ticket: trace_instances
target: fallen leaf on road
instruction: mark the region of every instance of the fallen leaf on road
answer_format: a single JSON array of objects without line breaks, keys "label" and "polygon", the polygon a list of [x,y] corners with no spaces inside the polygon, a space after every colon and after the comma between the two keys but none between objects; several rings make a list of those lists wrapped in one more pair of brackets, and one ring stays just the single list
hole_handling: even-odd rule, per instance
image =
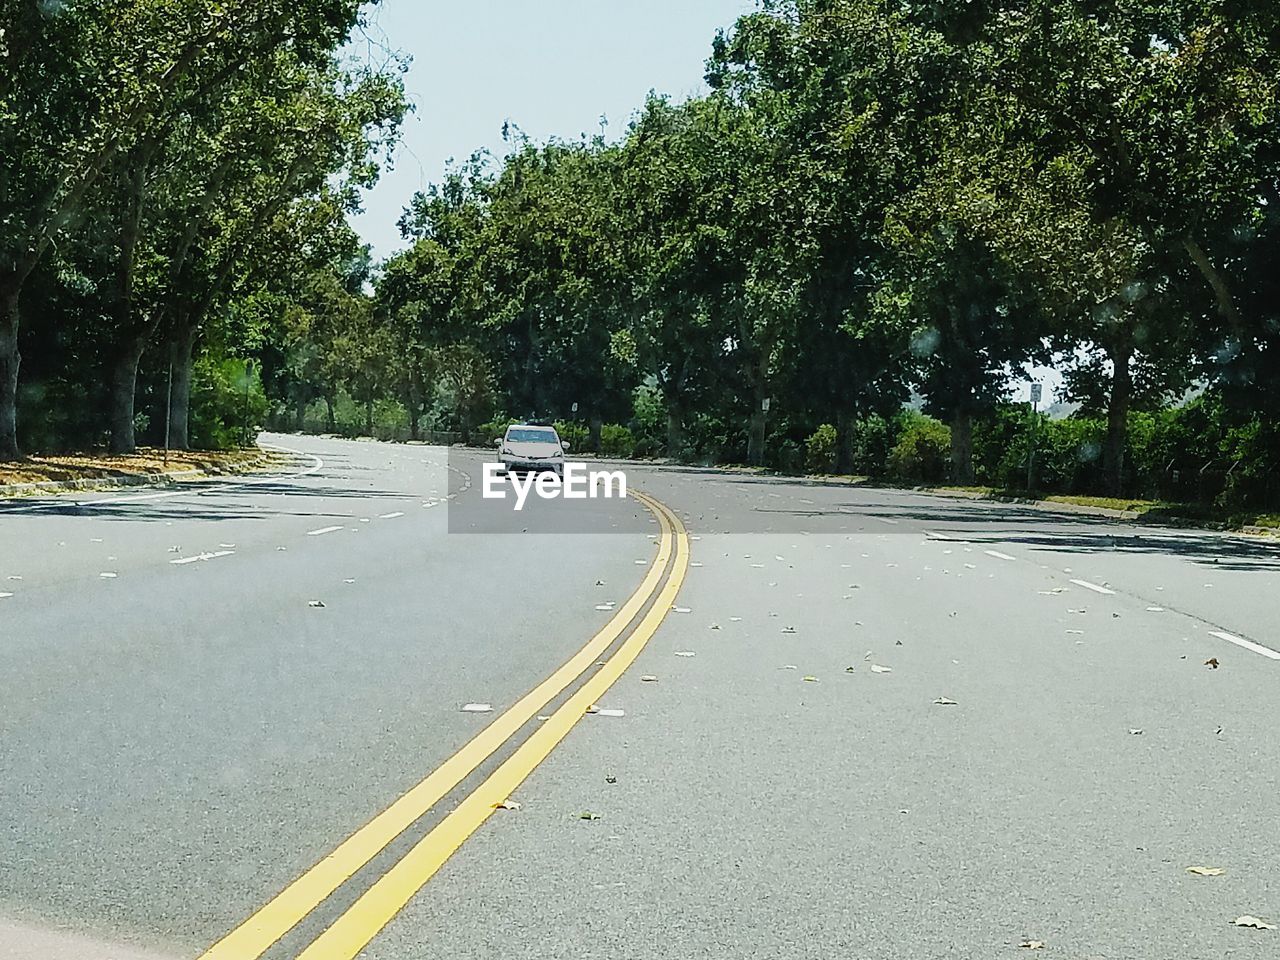
[{"label": "fallen leaf on road", "polygon": [[787,670],[796,670],[799,668],[795,665],[791,664],[787,664],[782,667],[782,669]]},{"label": "fallen leaf on road", "polygon": [[887,674],[892,672],[892,668],[876,664],[872,664],[870,668],[871,672],[879,674]]},{"label": "fallen leaf on road", "polygon": [[1253,928],[1263,930],[1272,930],[1277,928],[1275,926],[1257,918],[1252,916],[1245,915],[1237,918],[1233,922],[1235,926]]},{"label": "fallen leaf on road", "polygon": [[1208,666],[1212,669],[1218,669],[1220,665],[1218,660],[1215,658],[1210,658],[1204,662],[1204,665]]},{"label": "fallen leaf on road", "polygon": [[720,630],[721,628],[719,624],[715,623],[714,623],[710,625],[710,629],[713,630]]},{"label": "fallen leaf on road", "polygon": [[651,675],[643,675],[639,678],[641,682],[650,682],[648,683],[657,682],[658,679],[657,676]]},{"label": "fallen leaf on road", "polygon": [[549,720],[551,716],[545,715],[540,715],[535,718],[539,722],[545,722]]},{"label": "fallen leaf on road", "polygon": [[617,784],[617,777],[612,775],[607,775],[605,778],[606,783],[611,784]]},{"label": "fallen leaf on road", "polygon": [[801,679],[805,682],[810,682],[814,683],[819,682],[817,676],[806,676]]},{"label": "fallen leaf on road", "polygon": [[492,705],[485,703],[466,703],[461,709],[462,712],[484,713],[492,712]]},{"label": "fallen leaf on road", "polygon": [[903,642],[900,640],[895,642],[896,647],[897,646],[902,646]]},{"label": "fallen leaf on road", "polygon": [[1222,868],[1198,866],[1187,867],[1186,872],[1198,876],[1214,877],[1224,875],[1226,871]]},{"label": "fallen leaf on road", "polygon": [[796,628],[792,626],[788,626],[783,628],[781,632],[784,634],[793,634],[797,633]]},{"label": "fallen leaf on road", "polygon": [[308,604],[309,607],[314,608],[324,608],[325,604],[319,600],[311,600]]},{"label": "fallen leaf on road", "polygon": [[355,584],[356,580],[352,578],[348,578],[350,579],[344,579],[344,583],[349,585],[351,584]]},{"label": "fallen leaf on road", "polygon": [[848,666],[845,671],[847,673],[852,674],[856,672],[856,668],[853,666]]},{"label": "fallen leaf on road", "polygon": [[601,580],[597,580],[594,585],[598,587],[602,586],[605,586],[605,581]]},{"label": "fallen leaf on road", "polygon": [[1144,735],[1144,730],[1139,728],[1130,728],[1128,731],[1130,735]]},{"label": "fallen leaf on road", "polygon": [[592,821],[601,819],[601,816],[595,813],[588,811],[584,811],[577,815],[577,819]]},{"label": "fallen leaf on road", "polygon": [[934,705],[958,705],[957,701],[944,697],[940,697],[933,701]]},{"label": "fallen leaf on road", "polygon": [[517,811],[521,809],[521,804],[518,802],[510,800],[506,800],[495,804],[494,803],[493,808],[500,810]]},{"label": "fallen leaf on road", "polygon": [[1019,943],[1019,947],[1023,948],[1036,950],[1045,948],[1045,944],[1043,941],[1027,939]]}]

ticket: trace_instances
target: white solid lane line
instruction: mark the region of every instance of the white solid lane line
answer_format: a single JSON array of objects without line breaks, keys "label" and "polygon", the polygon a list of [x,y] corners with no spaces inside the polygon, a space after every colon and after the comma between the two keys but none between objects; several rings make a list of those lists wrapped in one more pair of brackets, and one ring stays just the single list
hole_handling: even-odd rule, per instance
[{"label": "white solid lane line", "polygon": [[342,526],[331,526],[307,532],[307,536],[320,536],[339,531],[345,528]]},{"label": "white solid lane line", "polygon": [[1007,561],[1016,561],[1016,558],[1010,555],[994,550],[985,550],[984,553],[995,558]]},{"label": "white solid lane line", "polygon": [[926,536],[932,539],[941,541],[952,542],[954,539],[944,534],[932,531],[925,531]]},{"label": "white solid lane line", "polygon": [[1270,659],[1280,661],[1280,652],[1256,643],[1222,631],[1209,631],[1210,635],[1226,641],[1259,654]]},{"label": "white solid lane line", "polygon": [[898,525],[899,521],[894,519],[883,517],[878,516],[874,516],[871,518],[877,520],[880,522],[891,525]]},{"label": "white solid lane line", "polygon": [[1115,591],[1103,586],[1079,579],[1073,579],[1069,581],[1076,585],[1104,595],[1115,595]]},{"label": "white solid lane line", "polygon": [[404,512],[392,512],[384,515],[380,515],[379,519],[393,519],[405,516]]}]

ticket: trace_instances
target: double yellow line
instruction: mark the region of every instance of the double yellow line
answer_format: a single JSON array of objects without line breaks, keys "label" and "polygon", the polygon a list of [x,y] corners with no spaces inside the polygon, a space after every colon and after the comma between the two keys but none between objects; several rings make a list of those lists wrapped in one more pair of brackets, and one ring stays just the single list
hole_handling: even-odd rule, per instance
[{"label": "double yellow line", "polygon": [[656,515],[661,529],[658,553],[643,582],[609,622],[579,652],[425,778],[202,955],[198,960],[256,960],[521,730],[532,719],[600,659],[644,610],[644,615],[614,654],[593,674],[490,775],[300,954],[297,960],[348,960],[355,957],[511,794],[518,787],[634,661],[670,611],[689,567],[688,533],[676,515],[654,499],[634,491],[632,495]]}]

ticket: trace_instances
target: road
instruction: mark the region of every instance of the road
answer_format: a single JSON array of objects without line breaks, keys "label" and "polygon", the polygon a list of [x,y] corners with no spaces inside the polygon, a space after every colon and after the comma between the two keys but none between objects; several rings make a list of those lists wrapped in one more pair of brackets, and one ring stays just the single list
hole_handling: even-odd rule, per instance
[{"label": "road", "polygon": [[479,522],[480,456],[437,448],[266,436],[296,456],[279,474],[163,490],[0,505],[0,960],[620,958],[1000,957],[1042,945],[1045,957],[1280,958],[1280,931],[1235,926],[1242,915],[1280,923],[1280,544],[1203,532],[1154,529],[1022,507],[688,468],[627,466],[628,485],[647,499],[530,502],[509,528]]}]

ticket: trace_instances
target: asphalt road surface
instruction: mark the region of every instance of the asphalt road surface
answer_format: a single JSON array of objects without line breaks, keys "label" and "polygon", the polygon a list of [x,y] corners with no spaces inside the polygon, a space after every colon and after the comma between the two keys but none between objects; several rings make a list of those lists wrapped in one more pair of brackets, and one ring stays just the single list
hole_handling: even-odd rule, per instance
[{"label": "asphalt road surface", "polygon": [[1203,532],[1155,529],[1036,509],[684,468],[627,466],[628,500],[538,501],[496,523],[480,509],[481,455],[437,448],[267,436],[296,455],[277,475],[184,485],[173,490],[0,503],[0,960],[174,960],[502,958],[981,958],[1033,954],[1069,958],[1280,958],[1280,931],[1235,925],[1242,916],[1280,923],[1280,544]]}]

